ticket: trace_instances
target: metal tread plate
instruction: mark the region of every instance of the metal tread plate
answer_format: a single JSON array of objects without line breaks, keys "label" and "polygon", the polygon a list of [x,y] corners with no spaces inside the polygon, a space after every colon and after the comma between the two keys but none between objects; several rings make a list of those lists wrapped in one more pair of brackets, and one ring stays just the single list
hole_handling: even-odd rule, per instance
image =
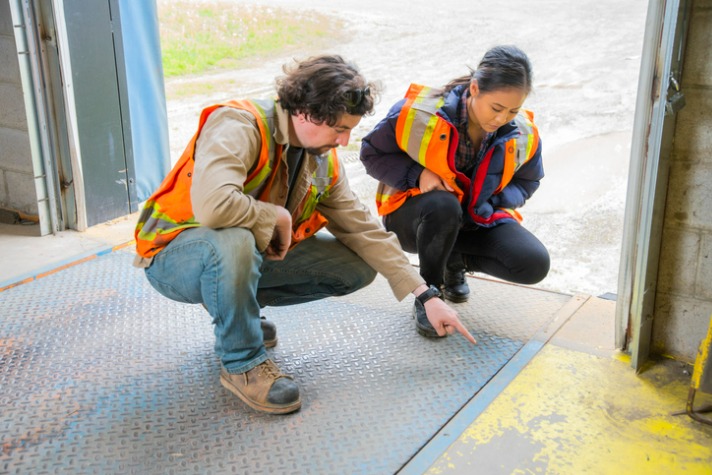
[{"label": "metal tread plate", "polygon": [[131,267],[132,253],[123,249],[0,293],[0,473],[369,473],[396,473],[508,361],[541,326],[547,323],[571,296],[479,279],[469,279],[473,295],[468,303],[454,305],[479,344],[471,347],[460,335],[432,342],[416,334],[411,316],[412,297],[398,303],[381,277],[367,288],[349,296],[300,305],[265,309],[265,315],[278,324],[279,345],[268,352],[286,374],[292,374],[302,389],[303,408],[298,413],[275,417],[252,411],[219,384],[219,362],[213,352],[214,338],[209,316],[200,305],[181,304],[166,299],[152,289],[139,269]]}]

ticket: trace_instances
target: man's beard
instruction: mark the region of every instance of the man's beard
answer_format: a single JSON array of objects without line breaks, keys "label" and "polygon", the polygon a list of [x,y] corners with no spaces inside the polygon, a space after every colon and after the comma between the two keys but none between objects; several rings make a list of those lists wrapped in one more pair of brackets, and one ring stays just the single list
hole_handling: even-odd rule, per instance
[{"label": "man's beard", "polygon": [[333,146],[325,146],[318,148],[305,148],[306,151],[311,155],[322,155],[326,153],[333,148],[335,148],[339,145],[335,145]]}]

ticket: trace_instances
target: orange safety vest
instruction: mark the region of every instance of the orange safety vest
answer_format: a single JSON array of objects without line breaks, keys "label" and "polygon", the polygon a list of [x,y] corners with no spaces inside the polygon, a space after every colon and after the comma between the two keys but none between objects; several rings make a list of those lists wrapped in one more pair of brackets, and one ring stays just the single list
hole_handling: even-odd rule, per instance
[{"label": "orange safety vest", "polygon": [[[135,230],[136,250],[140,256],[148,258],[158,253],[181,232],[187,229],[200,226],[194,217],[190,195],[194,165],[195,144],[205,123],[212,112],[221,107],[231,107],[248,111],[256,117],[262,144],[258,161],[248,173],[244,186],[244,192],[262,201],[267,201],[273,181],[280,163],[283,147],[275,142],[273,135],[274,100],[240,100],[218,104],[205,108],[201,114],[198,129],[177,163],[158,188],[145,203]],[[327,224],[327,220],[316,209],[317,204],[328,195],[331,188],[338,178],[339,167],[336,152],[333,148],[326,156],[314,157],[319,163],[312,176],[312,185],[293,213],[292,247],[315,233]]]},{"label": "orange safety vest", "polygon": [[[454,193],[462,204],[467,194],[473,207],[479,193],[477,179],[471,181],[456,170],[455,159],[456,143],[451,144],[451,138],[458,133],[454,126],[439,115],[438,111],[444,103],[444,97],[440,90],[412,83],[405,96],[405,102],[400,111],[396,125],[395,135],[398,146],[414,160],[440,177],[454,189]],[[494,194],[499,193],[512,179],[515,173],[520,167],[535,155],[538,145],[538,131],[533,121],[533,112],[523,109],[514,119],[520,133],[505,143],[504,167],[499,185]],[[380,183],[376,195],[376,204],[379,215],[387,215],[399,208],[408,198],[420,194],[419,188],[412,188],[405,191]],[[522,218],[516,210],[503,210],[520,222]],[[471,182],[471,188],[463,191],[457,176],[465,179],[460,182]]]}]

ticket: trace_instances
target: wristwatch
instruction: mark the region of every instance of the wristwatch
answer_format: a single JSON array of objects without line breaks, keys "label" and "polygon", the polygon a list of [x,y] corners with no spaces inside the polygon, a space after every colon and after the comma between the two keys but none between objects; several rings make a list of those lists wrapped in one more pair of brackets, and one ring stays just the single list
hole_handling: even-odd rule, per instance
[{"label": "wristwatch", "polygon": [[441,298],[441,293],[439,289],[434,285],[430,285],[428,289],[420,294],[416,297],[420,302],[423,306],[427,301],[435,297]]}]

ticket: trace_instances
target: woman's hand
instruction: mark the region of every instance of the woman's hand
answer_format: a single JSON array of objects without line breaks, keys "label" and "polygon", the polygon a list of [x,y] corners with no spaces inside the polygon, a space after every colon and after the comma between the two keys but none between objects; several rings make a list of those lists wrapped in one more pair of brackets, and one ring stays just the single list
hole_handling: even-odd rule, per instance
[{"label": "woman's hand", "polygon": [[442,190],[450,192],[455,190],[439,176],[433,172],[424,168],[419,178],[419,188],[422,194],[434,190]]}]

